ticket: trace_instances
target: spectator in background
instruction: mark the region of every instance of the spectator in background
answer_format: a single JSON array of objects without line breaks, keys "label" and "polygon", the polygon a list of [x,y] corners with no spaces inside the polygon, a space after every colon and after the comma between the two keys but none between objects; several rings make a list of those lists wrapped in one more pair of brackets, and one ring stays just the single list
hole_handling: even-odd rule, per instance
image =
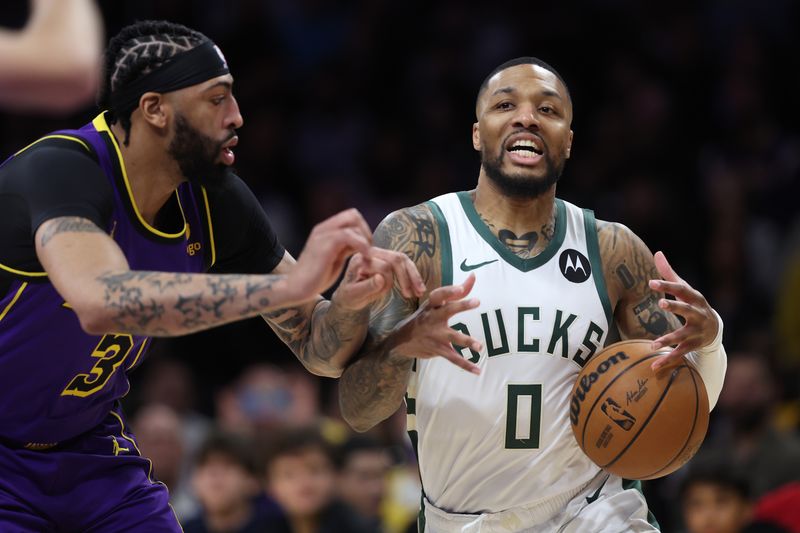
[{"label": "spectator in background", "polygon": [[19,111],[30,110],[65,113],[90,103],[95,94],[99,81],[103,26],[100,14],[93,0],[30,0],[31,15],[25,28],[19,32],[0,30],[0,106]]},{"label": "spectator in background", "polygon": [[142,374],[140,386],[134,388],[138,393],[141,404],[146,405],[155,403],[169,406],[180,419],[185,449],[183,470],[188,469],[188,464],[195,455],[201,444],[205,441],[213,423],[205,416],[196,411],[196,386],[192,372],[185,362],[175,359],[165,348],[166,343],[162,342],[153,345],[153,351],[141,366]]},{"label": "spectator in background", "polygon": [[729,465],[707,464],[694,462],[680,488],[680,501],[687,533],[739,533],[750,520],[752,508],[747,480],[733,471]]},{"label": "spectator in background", "polygon": [[196,456],[192,484],[202,508],[201,514],[183,524],[184,533],[259,533],[267,531],[279,533],[288,533],[288,527],[281,517],[269,517],[260,511],[255,500],[259,490],[254,455],[251,443],[242,437],[224,433],[210,434]]},{"label": "spectator in background", "polygon": [[318,384],[312,377],[300,369],[290,370],[263,363],[254,365],[246,369],[234,383],[220,391],[216,399],[217,416],[220,424],[227,431],[252,435],[265,434],[288,427],[301,427],[314,424],[320,415],[319,407]]},{"label": "spectator in background", "polygon": [[180,519],[189,516],[197,510],[196,502],[189,492],[187,485],[186,452],[183,429],[181,421],[173,409],[163,404],[153,404],[141,407],[132,421],[132,425],[141,453],[150,459],[153,466],[153,477],[164,483],[169,488],[170,503]]},{"label": "spectator in background", "polygon": [[337,476],[332,448],[316,428],[302,428],[288,431],[277,436],[272,442],[267,455],[266,468],[266,485],[268,493],[283,509],[287,516],[292,533],[378,533],[378,529],[366,526],[352,509],[335,499],[335,487]]},{"label": "spectator in background", "polygon": [[338,481],[336,485],[338,497],[360,515],[363,520],[377,531],[387,531],[383,523],[382,508],[387,496],[388,486],[388,476],[392,462],[389,452],[380,442],[366,435],[357,435],[351,437],[339,450],[339,464]]},{"label": "spectator in background", "polygon": [[778,385],[764,356],[753,353],[735,353],[729,359],[727,374],[719,401],[720,415],[718,430],[707,439],[698,455],[699,460],[718,460],[734,465],[746,474],[753,496],[757,498],[780,485],[800,479],[800,438],[794,433],[778,431],[773,424]]}]

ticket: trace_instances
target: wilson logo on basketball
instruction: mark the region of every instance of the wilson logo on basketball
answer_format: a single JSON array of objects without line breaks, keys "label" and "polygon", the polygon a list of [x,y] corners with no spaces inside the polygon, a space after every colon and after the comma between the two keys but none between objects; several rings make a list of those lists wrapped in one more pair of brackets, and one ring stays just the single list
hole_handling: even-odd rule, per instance
[{"label": "wilson logo on basketball", "polygon": [[633,426],[636,420],[635,417],[622,408],[622,407],[610,397],[605,400],[600,409],[617,425],[625,431],[629,431]]},{"label": "wilson logo on basketball", "polygon": [[584,402],[586,395],[597,380],[601,374],[603,374],[618,363],[630,359],[624,352],[620,351],[598,365],[597,370],[587,375],[582,377],[579,385],[576,389],[571,399],[570,406],[570,420],[573,426],[577,425],[582,403]]}]

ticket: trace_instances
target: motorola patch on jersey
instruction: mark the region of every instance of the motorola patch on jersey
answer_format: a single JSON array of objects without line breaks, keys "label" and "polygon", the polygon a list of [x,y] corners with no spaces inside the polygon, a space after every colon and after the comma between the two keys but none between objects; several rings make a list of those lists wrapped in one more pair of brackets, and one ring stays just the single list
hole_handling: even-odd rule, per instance
[{"label": "motorola patch on jersey", "polygon": [[587,280],[591,274],[591,267],[588,258],[578,251],[574,249],[567,249],[562,252],[559,259],[559,264],[560,270],[566,279],[574,283],[581,283]]}]

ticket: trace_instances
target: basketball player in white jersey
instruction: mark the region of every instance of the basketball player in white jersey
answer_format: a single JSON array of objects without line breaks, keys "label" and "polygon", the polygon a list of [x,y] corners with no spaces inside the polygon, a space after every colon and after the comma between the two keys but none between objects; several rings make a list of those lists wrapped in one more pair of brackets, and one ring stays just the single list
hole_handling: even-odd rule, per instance
[{"label": "basketball player in white jersey", "polygon": [[[375,232],[376,245],[406,253],[416,264],[430,292],[420,300],[404,298],[397,290],[373,307],[369,339],[359,359],[348,367],[339,382],[342,415],[357,430],[364,431],[392,414],[406,400],[409,432],[417,450],[423,489],[420,531],[431,532],[626,532],[658,531],[638,484],[601,471],[581,451],[572,435],[569,419],[570,392],[579,371],[599,349],[618,338],[652,338],[654,349],[675,346],[653,366],[661,367],[685,355],[698,366],[714,406],[723,380],[727,360],[721,344],[722,323],[702,295],[678,278],[660,252],[653,256],[643,242],[624,225],[595,220],[593,213],[555,197],[556,184],[571,149],[572,102],[565,83],[551,66],[530,56],[503,63],[488,76],[479,90],[472,141],[482,160],[477,187],[472,191],[446,194],[428,202],[392,213]],[[664,291],[677,297],[666,301]]]}]

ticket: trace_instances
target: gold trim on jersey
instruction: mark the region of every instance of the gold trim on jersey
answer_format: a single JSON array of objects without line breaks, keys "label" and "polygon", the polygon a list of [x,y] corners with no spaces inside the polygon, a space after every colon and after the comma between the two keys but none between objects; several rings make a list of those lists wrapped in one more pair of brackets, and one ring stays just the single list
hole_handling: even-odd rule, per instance
[{"label": "gold trim on jersey", "polygon": [[24,290],[28,284],[27,282],[23,282],[20,286],[16,293],[9,303],[1,313],[0,311],[0,320],[1,322],[10,310],[16,303]]},{"label": "gold trim on jersey", "polygon": [[65,135],[61,134],[55,134],[51,135],[48,135],[40,138],[21,149],[14,154],[15,157],[33,146],[38,143],[44,140],[54,138],[70,140],[74,141],[80,144],[90,153],[92,152],[90,148],[82,139],[72,136]]},{"label": "gold trim on jersey", "polygon": [[208,239],[210,244],[211,252],[211,258],[210,267],[214,266],[216,259],[215,241],[212,221],[210,211],[210,205],[205,187],[201,187],[202,192],[204,201],[209,234],[208,235]]},{"label": "gold trim on jersey", "polygon": [[135,366],[143,352],[145,347],[147,343],[150,339],[146,338],[142,343],[133,361],[126,369],[126,371],[130,370],[131,369]]},{"label": "gold trim on jersey", "polygon": [[132,208],[138,220],[144,228],[158,236],[168,238],[177,238],[185,235],[187,226],[186,219],[183,208],[180,201],[180,197],[177,190],[174,192],[184,223],[182,230],[177,233],[166,233],[155,228],[146,222],[142,216],[135,201],[120,148],[105,119],[105,111],[93,119],[92,124],[98,132],[106,132],[109,136],[116,153],[124,182]]},{"label": "gold trim on jersey", "polygon": [[0,269],[4,270],[12,274],[31,277],[46,277],[48,273],[44,272],[31,272],[19,270],[5,265],[0,262]]}]

